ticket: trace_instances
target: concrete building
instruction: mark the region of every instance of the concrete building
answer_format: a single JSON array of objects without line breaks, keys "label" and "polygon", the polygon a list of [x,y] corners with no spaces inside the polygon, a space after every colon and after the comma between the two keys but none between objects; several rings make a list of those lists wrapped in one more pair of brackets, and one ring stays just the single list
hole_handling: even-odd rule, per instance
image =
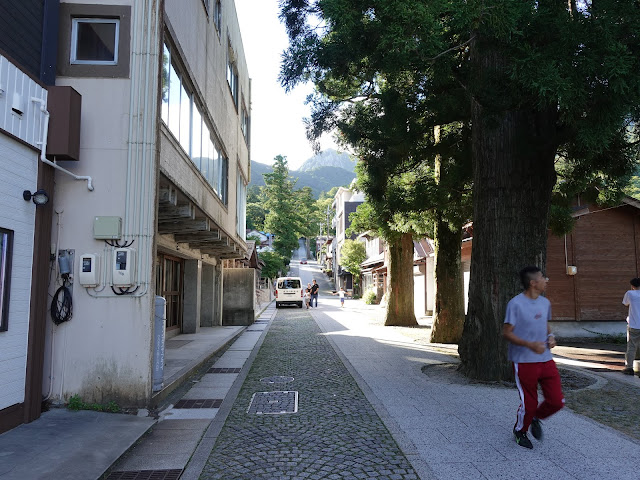
[{"label": "concrete building", "polygon": [[348,216],[355,211],[358,205],[362,204],[365,199],[364,194],[353,189],[340,187],[336,193],[332,204],[332,208],[335,213],[332,224],[335,229],[336,234],[332,243],[333,271],[334,280],[337,291],[342,287],[347,291],[353,290],[353,282],[352,275],[340,266],[340,251],[346,239],[355,239],[356,235],[347,236],[345,232],[351,224]]},{"label": "concrete building", "polygon": [[[0,332],[0,412],[16,405],[41,404],[41,392],[24,393],[26,355],[11,356],[12,369],[21,373],[15,378],[7,376],[4,342],[14,343],[18,351],[25,352],[26,329],[37,325],[28,318],[29,299],[17,291],[35,291],[30,287],[36,249],[45,260],[41,279],[50,279],[47,293],[55,299],[50,321],[43,308],[35,343],[40,362],[32,380],[50,401],[63,402],[77,394],[86,402],[117,402],[123,406],[145,406],[151,402],[155,303],[156,295],[166,298],[166,336],[199,332],[201,328],[224,324],[223,310],[226,297],[234,308],[253,310],[254,269],[243,269],[223,282],[223,261],[246,258],[245,225],[246,186],[250,179],[249,147],[251,87],[233,0],[124,0],[87,3],[31,0],[14,4],[15,28],[0,36],[0,49],[14,48],[11,57],[26,58],[23,73],[3,56],[0,73],[12,75],[9,96],[0,93],[0,108],[10,124],[0,124],[0,160],[6,172],[16,171],[2,180],[0,234],[13,239],[11,303],[10,333]],[[34,235],[42,209],[22,199],[22,191],[40,189],[44,160],[55,167],[55,185],[51,182],[44,242]],[[18,24],[28,11],[36,18],[23,21],[41,28],[37,42],[46,52],[35,59],[28,41],[32,32]],[[235,285],[250,285],[252,292],[243,304]],[[30,305],[48,303],[46,284]],[[23,119],[17,120],[10,107],[24,105]],[[38,162],[40,148],[46,152],[42,162]],[[6,181],[14,183],[12,189],[4,189]],[[16,389],[7,396],[9,384]]]}]

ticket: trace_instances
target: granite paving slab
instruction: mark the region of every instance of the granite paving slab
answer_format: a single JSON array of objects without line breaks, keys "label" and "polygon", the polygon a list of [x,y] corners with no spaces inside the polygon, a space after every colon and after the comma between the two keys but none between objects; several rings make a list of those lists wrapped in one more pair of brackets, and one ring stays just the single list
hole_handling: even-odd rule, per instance
[{"label": "granite paving slab", "polygon": [[[246,479],[361,478],[412,480],[419,478],[411,465],[336,353],[307,312],[296,309],[283,309],[277,314],[244,382],[200,476],[201,479]],[[282,384],[266,384],[259,379],[278,375],[294,377],[294,381],[286,384],[286,391],[298,391],[298,413],[270,415],[257,415],[246,412],[253,396],[259,392],[283,391]]]}]

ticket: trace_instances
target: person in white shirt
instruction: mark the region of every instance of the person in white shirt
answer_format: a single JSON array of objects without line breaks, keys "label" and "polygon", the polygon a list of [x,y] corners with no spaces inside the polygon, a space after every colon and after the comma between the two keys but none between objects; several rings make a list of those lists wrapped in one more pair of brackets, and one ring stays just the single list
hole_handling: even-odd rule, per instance
[{"label": "person in white shirt", "polygon": [[[640,348],[640,278],[634,278],[630,281],[631,289],[626,292],[623,298],[622,303],[629,308],[627,320],[628,325],[627,330],[627,347],[625,359],[625,366],[623,373],[629,375],[634,375],[634,360],[639,357],[637,355]],[[640,376],[640,370],[637,375]]]},{"label": "person in white shirt", "polygon": [[344,306],[345,296],[345,292],[343,287],[341,287],[339,291],[337,293],[333,293],[333,295],[339,295],[341,303],[341,308],[345,307]]}]

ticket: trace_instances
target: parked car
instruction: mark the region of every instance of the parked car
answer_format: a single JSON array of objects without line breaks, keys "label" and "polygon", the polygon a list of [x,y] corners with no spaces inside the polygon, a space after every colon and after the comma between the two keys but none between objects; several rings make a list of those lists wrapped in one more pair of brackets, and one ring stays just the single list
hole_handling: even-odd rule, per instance
[{"label": "parked car", "polygon": [[300,262],[300,264],[307,264],[307,259],[302,259]]},{"label": "parked car", "polygon": [[276,288],[275,292],[276,302],[276,308],[278,308],[282,305],[289,304],[294,304],[302,308],[304,299],[304,290],[302,286],[302,281],[300,277],[279,277],[276,282]]}]

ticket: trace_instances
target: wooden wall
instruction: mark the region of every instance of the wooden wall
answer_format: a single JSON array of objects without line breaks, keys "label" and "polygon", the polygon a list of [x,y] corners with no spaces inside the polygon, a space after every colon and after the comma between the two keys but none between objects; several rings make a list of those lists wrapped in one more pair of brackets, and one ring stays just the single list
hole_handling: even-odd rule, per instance
[{"label": "wooden wall", "polygon": [[[546,294],[552,304],[553,320],[599,321],[620,321],[627,317],[627,308],[620,304],[625,291],[629,289],[629,282],[631,278],[639,276],[638,269],[640,246],[640,237],[639,210],[633,207],[626,205],[618,208],[600,210],[591,208],[589,213],[578,217],[573,232],[566,236],[566,264],[565,260],[565,236],[558,237],[549,234],[548,242],[546,275],[550,278]],[[573,276],[566,275],[566,265],[573,265],[577,267],[577,275]]]}]

